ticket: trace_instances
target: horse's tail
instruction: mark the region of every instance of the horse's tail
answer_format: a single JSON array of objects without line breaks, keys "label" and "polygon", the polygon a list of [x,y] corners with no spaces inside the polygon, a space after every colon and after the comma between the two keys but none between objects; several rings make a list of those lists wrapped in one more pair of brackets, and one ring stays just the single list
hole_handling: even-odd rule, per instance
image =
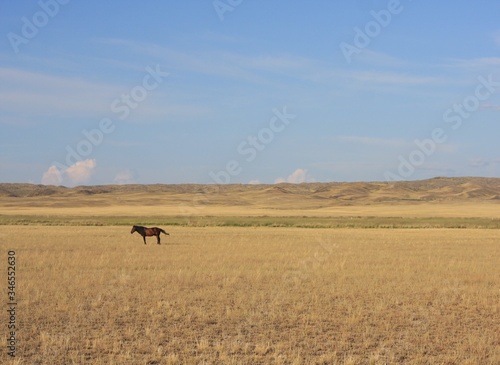
[{"label": "horse's tail", "polygon": [[169,233],[168,233],[162,229],[160,227],[159,230],[160,232],[166,234],[164,235],[169,235]]}]

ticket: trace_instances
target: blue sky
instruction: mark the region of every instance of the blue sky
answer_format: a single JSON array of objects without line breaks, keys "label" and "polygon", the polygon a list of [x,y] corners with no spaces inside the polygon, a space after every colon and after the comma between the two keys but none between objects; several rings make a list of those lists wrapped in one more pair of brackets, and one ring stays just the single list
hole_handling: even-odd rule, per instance
[{"label": "blue sky", "polygon": [[0,1],[0,182],[24,182],[69,185],[127,183],[273,183],[277,182],[414,180],[440,176],[479,176],[500,177],[500,26],[498,22],[500,4],[497,0],[459,1],[400,0],[312,1],[216,0],[147,2],[131,1],[108,1],[42,0],[29,2]]}]

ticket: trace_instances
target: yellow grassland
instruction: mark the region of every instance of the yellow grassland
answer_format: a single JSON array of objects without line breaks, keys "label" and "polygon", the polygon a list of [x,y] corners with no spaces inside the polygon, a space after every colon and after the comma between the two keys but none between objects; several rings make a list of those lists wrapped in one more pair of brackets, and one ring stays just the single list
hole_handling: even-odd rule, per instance
[{"label": "yellow grassland", "polygon": [[[360,205],[320,208],[295,208],[285,209],[269,207],[249,207],[232,205],[224,206],[206,206],[194,204],[190,205],[158,201],[158,205],[126,204],[95,206],[88,206],[93,202],[87,202],[77,201],[69,203],[65,206],[52,207],[48,206],[19,206],[14,203],[10,206],[4,204],[0,209],[0,214],[8,215],[89,216],[104,216],[108,217],[135,216],[167,217],[172,216],[220,216],[249,217],[256,216],[327,217],[361,216],[380,217],[463,217],[500,218],[500,202],[487,202],[477,201],[461,203],[455,202],[439,202],[412,204],[394,204]],[[71,207],[70,204],[77,204]],[[296,204],[300,206],[300,202]]]},{"label": "yellow grassland", "polygon": [[[153,365],[176,364],[371,364],[500,365],[500,179],[458,178],[389,184],[379,183],[272,185],[267,186],[139,185],[66,188],[24,184],[0,184],[0,253],[4,275],[0,303],[1,364],[134,364]],[[7,252],[16,251],[16,356],[13,360],[7,353]],[[139,234],[130,235],[131,222],[153,222],[171,233],[158,246],[153,236],[145,246]],[[352,227],[357,229],[320,227]]]},{"label": "yellow grassland", "polygon": [[[0,229],[1,252],[5,263],[7,249],[16,251],[18,345],[16,359],[9,359],[2,344],[0,363],[15,364],[468,364],[500,364],[500,231],[495,229],[311,229],[255,227],[165,227],[172,235],[163,237],[160,247],[151,237],[145,246],[140,237],[129,233],[129,227],[38,226],[2,225]],[[6,332],[7,312],[1,309],[2,338]]]}]

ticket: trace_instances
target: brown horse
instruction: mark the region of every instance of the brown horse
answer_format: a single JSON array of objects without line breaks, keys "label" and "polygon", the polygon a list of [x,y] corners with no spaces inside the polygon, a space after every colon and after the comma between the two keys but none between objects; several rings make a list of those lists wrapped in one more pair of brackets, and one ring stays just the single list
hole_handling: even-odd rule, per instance
[{"label": "brown horse", "polygon": [[164,233],[165,235],[169,235],[169,233],[168,233],[162,229],[157,227],[148,228],[146,227],[133,225],[131,232],[132,235],[134,232],[138,232],[143,238],[144,242],[145,245],[146,243],[146,236],[156,236],[157,238],[157,244],[160,245],[160,233]]}]

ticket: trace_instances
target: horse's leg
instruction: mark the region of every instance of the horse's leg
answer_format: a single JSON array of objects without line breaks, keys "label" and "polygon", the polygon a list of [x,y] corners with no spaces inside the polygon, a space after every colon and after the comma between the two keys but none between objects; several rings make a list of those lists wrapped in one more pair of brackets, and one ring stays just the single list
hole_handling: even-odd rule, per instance
[{"label": "horse's leg", "polygon": [[147,236],[143,235],[144,244],[146,245],[146,237]]},{"label": "horse's leg", "polygon": [[161,244],[160,241],[160,233],[158,233],[157,236],[157,244],[160,245]]}]

